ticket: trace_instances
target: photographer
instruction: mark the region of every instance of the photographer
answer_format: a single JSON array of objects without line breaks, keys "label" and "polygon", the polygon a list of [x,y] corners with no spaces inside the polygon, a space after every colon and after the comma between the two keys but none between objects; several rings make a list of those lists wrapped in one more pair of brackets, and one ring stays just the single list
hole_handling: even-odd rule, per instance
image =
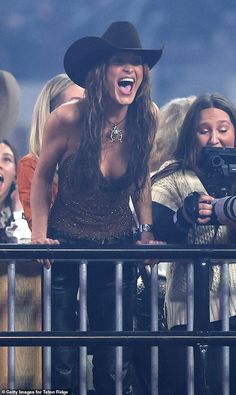
[{"label": "photographer", "polygon": [[[220,94],[207,94],[197,97],[187,113],[182,126],[173,159],[165,163],[154,177],[154,183],[152,189],[154,233],[156,239],[172,243],[201,244],[228,243],[228,226],[223,224],[234,223],[233,215],[230,219],[225,214],[224,206],[230,197],[216,199],[208,193],[204,169],[199,167],[199,158],[203,147],[227,147],[231,148],[235,146],[236,112],[231,103]],[[186,262],[170,262],[167,277],[166,303],[168,327],[172,330],[187,330],[187,267]],[[187,394],[187,381],[186,377],[187,367],[187,348],[182,346],[170,348],[169,357],[169,366],[173,390],[172,394]],[[220,265],[213,265],[211,269],[209,289],[210,295],[209,307],[210,322],[210,330],[221,329],[220,312],[220,300],[221,296],[220,285]],[[222,394],[220,357],[221,347],[208,347],[207,362],[207,386],[211,394]],[[229,305],[230,321],[230,329],[236,330],[236,264],[231,264],[229,269],[230,285]],[[231,347],[231,369],[236,365],[236,350]],[[235,375],[231,374],[231,393],[236,394],[236,384]]]}]

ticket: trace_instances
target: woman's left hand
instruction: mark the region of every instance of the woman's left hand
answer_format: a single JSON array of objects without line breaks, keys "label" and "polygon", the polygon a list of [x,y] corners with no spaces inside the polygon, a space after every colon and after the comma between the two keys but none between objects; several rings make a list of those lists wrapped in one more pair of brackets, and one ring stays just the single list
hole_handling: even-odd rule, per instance
[{"label": "woman's left hand", "polygon": [[[144,231],[142,235],[143,236],[141,240],[137,241],[136,244],[141,245],[164,245],[167,243],[163,241],[160,241],[154,240],[153,234],[148,232],[145,232],[145,234],[143,237]],[[144,260],[144,262],[145,265],[150,265],[152,268],[156,263],[157,265],[160,261],[156,259],[148,259]],[[152,236],[148,236],[148,234],[150,235]]]},{"label": "woman's left hand", "polygon": [[152,232],[141,232],[140,235],[140,240],[136,243],[139,244],[153,244],[150,242],[154,241],[154,237]]}]

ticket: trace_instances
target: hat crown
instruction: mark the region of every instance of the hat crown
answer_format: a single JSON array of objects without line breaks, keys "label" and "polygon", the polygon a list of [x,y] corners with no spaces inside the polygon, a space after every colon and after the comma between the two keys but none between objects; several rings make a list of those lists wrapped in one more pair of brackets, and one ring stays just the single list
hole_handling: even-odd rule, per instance
[{"label": "hat crown", "polygon": [[140,49],[142,48],[140,39],[137,31],[133,25],[129,22],[123,21],[125,22],[121,21],[119,22],[115,22],[111,24],[103,35],[102,38],[109,42],[112,46],[119,48],[126,49],[132,48],[136,49]]},{"label": "hat crown", "polygon": [[147,64],[150,69],[158,62],[162,54],[162,49],[143,49],[141,43],[138,32],[132,23],[125,21],[119,21],[112,23],[101,37],[93,37],[95,36],[84,37],[74,42],[67,50],[64,59],[64,64],[65,70],[70,79],[80,86],[85,87],[88,72],[99,64],[107,62],[109,58],[117,52],[126,52],[130,51],[142,57],[142,64]]}]

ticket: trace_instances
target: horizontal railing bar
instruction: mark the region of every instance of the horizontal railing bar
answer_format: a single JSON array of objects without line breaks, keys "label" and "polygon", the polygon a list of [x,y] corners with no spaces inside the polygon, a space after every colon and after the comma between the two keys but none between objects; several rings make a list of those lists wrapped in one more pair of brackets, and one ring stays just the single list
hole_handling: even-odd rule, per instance
[{"label": "horizontal railing bar", "polygon": [[184,258],[189,259],[193,258],[218,259],[236,259],[236,245],[203,245],[193,246],[171,245],[136,245],[125,248],[120,247],[120,248],[101,247],[93,248],[77,248],[76,246],[54,245],[50,245],[26,244],[22,245],[16,244],[0,244],[0,259],[14,259],[14,260],[46,258],[53,259],[70,259],[102,260],[112,260],[110,259],[118,260],[134,260],[147,258],[170,259]]},{"label": "horizontal railing bar", "polygon": [[32,332],[0,332],[0,346],[54,346],[59,345],[76,346],[82,346],[94,344],[125,345],[135,344],[158,345],[162,344],[169,345],[194,345],[199,344],[236,345],[236,331],[223,332],[209,331],[204,332],[202,331],[186,332],[182,331],[177,333],[164,331],[158,332],[145,332],[141,331],[133,332],[128,331],[118,332],[36,332]]}]

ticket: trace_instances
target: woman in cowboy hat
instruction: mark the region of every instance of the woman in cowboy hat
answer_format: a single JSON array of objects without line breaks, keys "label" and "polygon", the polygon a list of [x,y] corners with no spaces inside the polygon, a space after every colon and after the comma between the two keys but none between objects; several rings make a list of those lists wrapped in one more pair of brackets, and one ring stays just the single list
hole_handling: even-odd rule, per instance
[{"label": "woman in cowboy hat", "polygon": [[[68,76],[76,83],[85,88],[85,98],[78,103],[73,103],[60,107],[50,115],[46,127],[42,149],[33,181],[31,201],[32,213],[32,242],[40,244],[74,243],[78,246],[90,248],[102,245],[114,247],[122,246],[133,242],[133,216],[129,206],[130,195],[133,200],[140,226],[140,239],[142,243],[148,243],[153,240],[151,202],[148,172],[148,163],[151,146],[157,126],[157,112],[151,100],[149,71],[158,62],[163,50],[146,50],[142,48],[138,34],[134,26],[128,22],[113,22],[101,38],[95,37],[85,37],[72,44],[65,54],[64,65]],[[88,307],[90,330],[115,330],[114,277],[114,266],[112,262],[88,266]],[[78,274],[78,265],[66,262],[54,262],[52,269],[52,330],[72,330],[76,328],[74,310],[75,306]],[[94,384],[97,395],[115,394],[115,353],[112,347],[95,347],[94,352]],[[74,348],[53,348],[52,355],[52,386],[75,390],[74,369],[76,356]],[[124,305],[123,330],[132,330],[136,280],[135,271],[132,265],[125,264],[124,268],[123,285]],[[132,394],[130,371],[130,350],[124,347],[123,380],[123,390],[125,394]],[[58,194],[53,208],[49,211],[52,181],[57,163],[59,167],[59,183]],[[50,262],[46,260],[44,264],[49,266]]]}]

